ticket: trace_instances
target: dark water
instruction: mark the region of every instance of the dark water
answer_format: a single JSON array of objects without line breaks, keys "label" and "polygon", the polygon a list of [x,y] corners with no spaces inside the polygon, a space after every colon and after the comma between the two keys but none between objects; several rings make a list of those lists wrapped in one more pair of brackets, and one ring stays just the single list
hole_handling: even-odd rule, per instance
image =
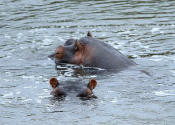
[{"label": "dark water", "polygon": [[[172,0],[167,1],[165,0],[156,1],[146,0],[137,1],[133,0],[128,1],[124,0],[116,1],[109,0],[105,1],[88,1],[74,0],[70,1],[42,0],[1,0],[0,3],[0,81],[0,124],[35,124],[39,125],[48,124],[81,124],[126,124],[140,125],[142,124],[175,125],[175,29],[175,2]],[[56,71],[54,62],[46,57],[53,52],[58,45],[62,45],[68,38],[79,38],[86,35],[87,31],[91,31],[94,37],[108,43],[113,46],[128,57],[134,60],[140,66],[117,73],[100,73],[89,71],[74,70],[71,66],[65,67],[58,67]],[[51,88],[48,81],[52,77],[57,77],[60,81],[69,80],[80,80],[87,82],[91,78],[95,78],[98,84],[94,91],[98,99],[85,100],[85,101],[75,98],[66,97],[64,101],[60,101],[53,98],[50,94]],[[141,68],[151,73],[151,77],[139,71]]]}]

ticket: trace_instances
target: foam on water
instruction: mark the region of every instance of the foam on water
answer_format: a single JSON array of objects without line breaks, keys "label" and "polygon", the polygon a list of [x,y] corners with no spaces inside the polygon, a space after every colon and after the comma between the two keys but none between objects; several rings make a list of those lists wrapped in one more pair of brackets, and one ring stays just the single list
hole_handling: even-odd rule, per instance
[{"label": "foam on water", "polygon": [[175,94],[174,88],[173,90],[169,90],[161,91],[154,91],[153,93],[157,96],[174,96]]},{"label": "foam on water", "polygon": [[117,103],[117,98],[115,97],[110,101],[113,103]]},{"label": "foam on water", "polygon": [[23,99],[21,102],[23,103],[28,102],[34,100],[32,99]]},{"label": "foam on water", "polygon": [[54,40],[50,39],[44,39],[42,45],[47,46],[52,45],[52,44]]},{"label": "foam on water", "polygon": [[33,33],[37,32],[45,30],[48,30],[45,28],[42,29],[42,28],[38,29],[35,29],[29,30],[29,33],[35,34]]},{"label": "foam on water", "polygon": [[161,61],[163,59],[161,58],[157,59],[151,59],[149,60],[157,61]]},{"label": "foam on water", "polygon": [[161,28],[152,28],[151,31],[152,33],[160,31]]},{"label": "foam on water", "polygon": [[13,92],[9,92],[8,94],[4,94],[3,96],[4,98],[9,97],[13,97]]}]

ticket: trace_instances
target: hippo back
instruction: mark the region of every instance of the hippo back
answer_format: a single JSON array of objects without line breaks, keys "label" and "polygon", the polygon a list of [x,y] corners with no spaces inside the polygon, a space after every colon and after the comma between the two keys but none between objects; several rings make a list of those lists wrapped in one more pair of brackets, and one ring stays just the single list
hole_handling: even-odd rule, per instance
[{"label": "hippo back", "polygon": [[108,70],[113,69],[122,70],[124,68],[128,68],[126,67],[136,65],[136,63],[129,59],[117,50],[110,45],[103,42],[99,40],[95,39],[91,37],[84,37],[79,40],[80,43],[83,43],[88,46],[90,52],[89,52],[91,56],[90,59],[86,60],[84,66],[97,67],[99,68],[110,69]]}]

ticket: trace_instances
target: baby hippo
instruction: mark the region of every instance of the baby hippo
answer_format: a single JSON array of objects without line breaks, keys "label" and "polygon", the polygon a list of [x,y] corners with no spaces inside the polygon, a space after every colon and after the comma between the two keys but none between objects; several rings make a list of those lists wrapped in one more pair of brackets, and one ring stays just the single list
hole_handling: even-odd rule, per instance
[{"label": "baby hippo", "polygon": [[58,82],[57,78],[51,78],[50,81],[50,85],[52,86],[53,90],[51,93],[53,96],[58,96],[67,95],[81,97],[91,97],[93,93],[92,90],[96,87],[97,83],[98,82],[94,79],[90,79],[89,83],[87,84],[86,85],[79,81],[70,81]]}]

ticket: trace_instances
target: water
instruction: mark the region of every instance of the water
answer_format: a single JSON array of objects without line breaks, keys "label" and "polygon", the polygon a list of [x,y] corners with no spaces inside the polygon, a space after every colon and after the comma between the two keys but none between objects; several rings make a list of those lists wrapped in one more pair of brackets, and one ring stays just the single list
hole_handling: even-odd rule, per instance
[{"label": "water", "polygon": [[[32,0],[28,1],[22,0],[0,0],[0,68],[0,124],[60,124],[128,124],[139,125],[144,124],[171,125],[175,124],[175,64],[175,46],[174,42],[175,38],[175,2],[172,0],[168,1],[164,0],[159,1],[144,0],[138,1],[130,0],[114,1],[110,0],[106,1],[85,1],[75,0],[71,1],[41,0]],[[58,45],[63,45],[66,40],[70,38],[79,38],[86,35],[87,31],[91,31],[94,37],[108,43],[133,60],[138,64],[138,67],[132,68],[119,73],[100,73],[92,71],[83,71],[78,68],[76,70],[69,66],[62,69],[59,67],[55,68],[53,61],[48,59],[47,55],[52,54]],[[89,100],[81,100],[77,98],[66,97],[64,101],[55,99],[50,94],[51,88],[48,81],[52,77],[57,77],[60,81],[69,80],[80,80],[87,82],[91,78],[95,78],[98,84],[94,91],[97,98]],[[144,69],[151,74],[150,76],[138,71]]]}]

